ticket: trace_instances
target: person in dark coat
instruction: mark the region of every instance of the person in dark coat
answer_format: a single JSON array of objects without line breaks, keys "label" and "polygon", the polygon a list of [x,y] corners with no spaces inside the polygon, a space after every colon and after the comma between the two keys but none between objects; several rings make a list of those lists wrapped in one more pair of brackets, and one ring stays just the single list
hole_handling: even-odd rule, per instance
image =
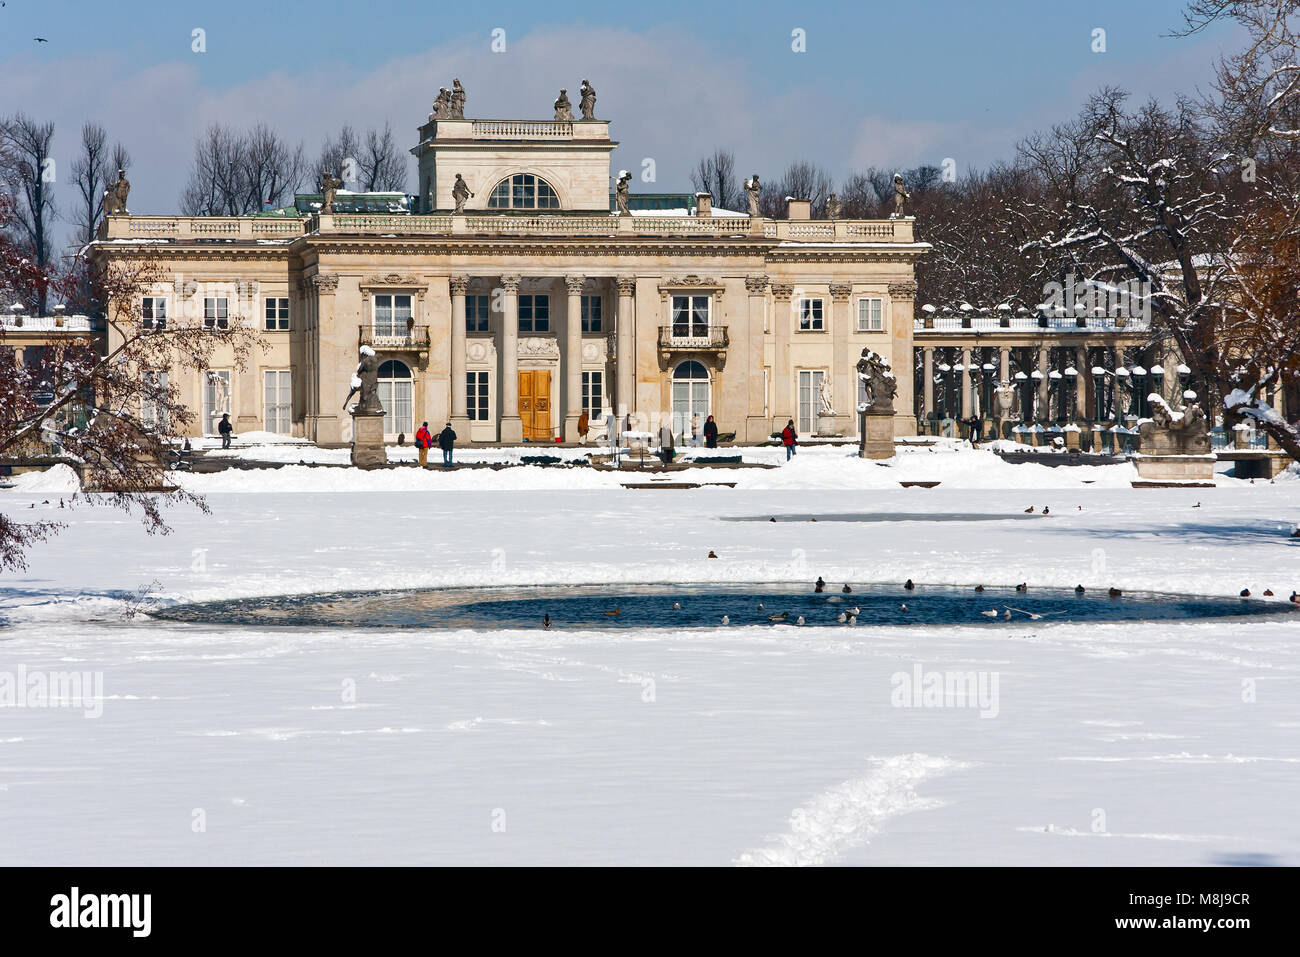
[{"label": "person in dark coat", "polygon": [[224,413],[218,427],[218,431],[221,437],[222,445],[222,449],[230,449],[233,426],[229,418],[229,413]]},{"label": "person in dark coat", "polygon": [[708,448],[718,448],[718,427],[713,415],[709,415],[703,427],[703,432],[705,440],[705,446]]},{"label": "person in dark coat", "polygon": [[797,451],[797,442],[798,436],[794,426],[793,418],[791,419],[780,435],[787,454],[787,460],[788,462]]},{"label": "person in dark coat", "polygon": [[453,429],[449,421],[438,437],[439,446],[443,453],[443,463],[444,467],[451,467],[453,464],[453,454],[454,446],[457,436]]}]

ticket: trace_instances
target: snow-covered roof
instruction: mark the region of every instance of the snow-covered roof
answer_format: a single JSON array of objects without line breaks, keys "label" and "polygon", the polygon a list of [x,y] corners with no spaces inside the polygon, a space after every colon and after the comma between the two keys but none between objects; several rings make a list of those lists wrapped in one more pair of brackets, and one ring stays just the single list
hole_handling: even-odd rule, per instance
[{"label": "snow-covered roof", "polygon": [[21,316],[21,325],[18,317],[7,309],[0,317],[0,327],[7,331],[18,332],[82,333],[103,329],[103,321],[80,314],[66,315],[60,318],[53,316]]}]

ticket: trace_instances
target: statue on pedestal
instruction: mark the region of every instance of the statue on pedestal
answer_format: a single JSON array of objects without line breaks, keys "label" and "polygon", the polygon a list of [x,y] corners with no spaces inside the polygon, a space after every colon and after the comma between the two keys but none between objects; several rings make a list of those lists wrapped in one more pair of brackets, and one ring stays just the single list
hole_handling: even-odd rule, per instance
[{"label": "statue on pedestal", "polygon": [[559,96],[554,103],[554,120],[558,122],[563,121],[573,121],[573,117],[571,103],[567,95],[567,90],[562,88]]},{"label": "statue on pedestal", "polygon": [[835,193],[831,193],[827,198],[826,209],[827,218],[831,220],[836,220],[840,218],[842,205]]},{"label": "statue on pedestal", "polygon": [[452,191],[452,197],[455,204],[454,213],[458,215],[463,214],[465,205],[468,199],[476,195],[469,190],[466,182],[460,173],[457,173],[455,179]]},{"label": "statue on pedestal", "polygon": [[[342,406],[356,415],[384,415],[385,411],[378,398],[378,381],[379,359],[373,349],[363,345],[360,350],[360,360],[351,380],[351,390]],[[360,394],[358,402],[349,409],[349,403],[354,395]]]},{"label": "statue on pedestal", "polygon": [[586,79],[583,78],[580,89],[580,109],[583,120],[595,120],[594,111],[596,100],[596,92]]},{"label": "statue on pedestal", "polygon": [[1144,455],[1208,455],[1211,449],[1206,415],[1195,402],[1191,402],[1180,412],[1174,412],[1156,392],[1147,397],[1153,406],[1151,419],[1142,423],[1138,431],[1138,450]]},{"label": "statue on pedestal", "polygon": [[858,411],[873,414],[887,414],[892,416],[894,412],[894,399],[897,393],[897,382],[886,359],[868,348],[864,348],[857,364],[858,376],[865,386],[866,400]]},{"label": "statue on pedestal", "polygon": [[446,119],[451,118],[451,93],[445,88],[441,88],[434,102],[432,117],[434,119]]},{"label": "statue on pedestal", "polygon": [[904,182],[900,174],[896,173],[893,178],[895,209],[891,218],[901,218],[905,216],[906,203],[910,200],[910,194],[906,189]]},{"label": "statue on pedestal", "polygon": [[620,216],[630,215],[629,208],[629,185],[632,176],[627,170],[621,170],[616,182],[615,197],[617,210]]},{"label": "statue on pedestal", "polygon": [[450,95],[448,117],[452,119],[464,119],[464,112],[467,95],[459,79],[455,78],[453,81],[453,87]]},{"label": "statue on pedestal", "polygon": [[831,378],[829,374],[822,375],[819,391],[819,403],[820,405],[819,416],[823,417],[835,415],[832,394]]}]

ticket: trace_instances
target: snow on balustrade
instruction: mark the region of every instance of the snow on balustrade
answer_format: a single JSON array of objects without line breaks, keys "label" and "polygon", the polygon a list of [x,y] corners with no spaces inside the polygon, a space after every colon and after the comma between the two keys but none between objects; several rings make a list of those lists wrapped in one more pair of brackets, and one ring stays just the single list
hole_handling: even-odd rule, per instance
[{"label": "snow on balustrade", "polygon": [[1051,332],[1064,334],[1083,331],[1146,332],[1150,327],[1150,320],[1142,317],[1089,316],[1081,319],[1073,316],[1033,315],[1016,315],[1006,316],[990,315],[952,316],[937,315],[917,317],[914,321],[914,334],[926,334],[960,332]]}]

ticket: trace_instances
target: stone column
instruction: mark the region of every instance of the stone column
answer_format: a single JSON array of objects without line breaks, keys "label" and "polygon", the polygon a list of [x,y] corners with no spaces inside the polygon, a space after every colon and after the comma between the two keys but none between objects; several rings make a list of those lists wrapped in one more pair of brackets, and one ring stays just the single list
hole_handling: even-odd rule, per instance
[{"label": "stone column", "polygon": [[1011,382],[1009,369],[1010,363],[1010,347],[999,347],[999,385]]},{"label": "stone column", "polygon": [[752,443],[765,441],[772,431],[772,421],[763,414],[765,405],[763,363],[765,334],[764,313],[768,281],[766,276],[752,276],[745,279],[748,306],[747,319],[747,328],[745,332],[747,415],[744,432],[740,433],[744,440]]},{"label": "stone column", "polygon": [[581,301],[585,277],[572,275],[564,278],[567,291],[565,348],[563,361],[566,396],[564,407],[566,411],[563,434],[567,442],[578,442],[578,420],[581,413],[582,359]]},{"label": "stone column", "polygon": [[790,359],[792,328],[790,305],[793,288],[792,284],[784,282],[774,282],[772,286],[773,300],[772,329],[775,340],[775,360],[772,375],[772,398],[771,409],[774,431],[780,431],[789,419],[795,419],[798,426],[798,411]]},{"label": "stone column", "polygon": [[1037,407],[1034,418],[1040,422],[1051,421],[1050,409],[1048,404],[1050,381],[1050,354],[1047,346],[1040,346],[1038,352],[1037,370],[1041,376],[1038,384]]},{"label": "stone column", "polygon": [[[857,431],[858,424],[856,382],[856,357],[849,354],[849,335],[853,319],[849,306],[852,289],[851,284],[830,284],[829,289],[832,301],[832,378],[831,395],[835,412],[832,431],[844,435],[850,435]],[[823,425],[822,431],[827,431]]]},{"label": "stone column", "polygon": [[619,277],[617,281],[618,293],[616,363],[616,404],[612,403],[618,418],[618,427],[621,431],[627,415],[635,411],[636,362],[633,306],[637,283],[635,277]]},{"label": "stone column", "polygon": [[[326,372],[334,363],[320,335],[320,330],[335,328],[335,299],[338,283],[338,275],[316,273],[306,280],[315,293],[316,333],[316,352],[315,361],[319,363],[316,380],[318,413],[309,424],[308,437],[318,444],[337,445],[352,442],[352,421],[342,410],[342,403],[347,393],[346,385],[358,361],[355,340],[350,341],[347,332],[343,337],[345,342],[341,373],[343,377],[340,382],[334,382]],[[346,418],[346,435],[342,417]]]},{"label": "stone column", "polygon": [[923,361],[923,413],[927,420],[935,412],[934,395],[934,350],[931,346],[922,349]]},{"label": "stone column", "polygon": [[1075,367],[1078,373],[1076,379],[1075,418],[1079,420],[1090,420],[1092,416],[1089,410],[1087,401],[1088,391],[1088,384],[1091,378],[1091,365],[1088,360],[1088,349],[1086,344],[1077,346],[1075,352]]},{"label": "stone column", "polygon": [[972,360],[972,350],[964,346],[961,350],[961,362],[962,366],[961,377],[961,418],[969,417],[972,413],[972,380],[970,368]]},{"label": "stone column", "polygon": [[450,276],[451,307],[450,354],[450,391],[452,428],[464,441],[468,441],[470,423],[467,416],[466,365],[466,295],[470,281],[469,276]]},{"label": "stone column", "polygon": [[502,383],[501,391],[502,403],[499,438],[502,443],[522,443],[522,422],[519,415],[518,398],[518,289],[521,278],[517,275],[501,276],[501,285],[504,293],[500,364]]}]

